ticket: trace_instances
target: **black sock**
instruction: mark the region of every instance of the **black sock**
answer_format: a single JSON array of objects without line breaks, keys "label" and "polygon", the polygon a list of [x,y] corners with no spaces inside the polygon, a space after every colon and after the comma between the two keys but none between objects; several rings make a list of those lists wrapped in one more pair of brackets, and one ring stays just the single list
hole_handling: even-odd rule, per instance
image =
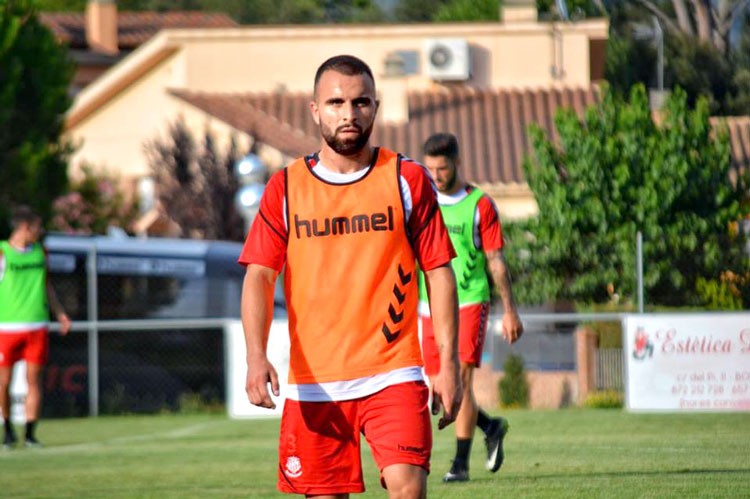
[{"label": "black sock", "polygon": [[482,410],[480,408],[478,411],[477,423],[477,427],[481,429],[483,433],[487,434],[491,428],[493,420]]},{"label": "black sock", "polygon": [[455,459],[455,462],[463,467],[463,468],[468,469],[469,458],[472,444],[472,439],[457,439],[457,447]]},{"label": "black sock", "polygon": [[26,424],[26,430],[25,437],[28,441],[28,439],[32,439],[34,438],[34,434],[36,423],[36,421],[28,421]]},{"label": "black sock", "polygon": [[9,419],[4,419],[4,429],[6,434],[12,434],[13,432],[13,427],[10,419],[8,418]]}]

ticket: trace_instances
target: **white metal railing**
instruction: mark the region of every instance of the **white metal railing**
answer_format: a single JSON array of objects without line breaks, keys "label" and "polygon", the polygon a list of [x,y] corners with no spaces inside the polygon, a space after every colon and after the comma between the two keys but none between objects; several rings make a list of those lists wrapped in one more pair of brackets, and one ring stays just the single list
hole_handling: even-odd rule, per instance
[{"label": "white metal railing", "polygon": [[[100,403],[99,384],[99,336],[110,332],[127,331],[146,333],[150,331],[179,329],[183,330],[216,329],[226,336],[228,324],[236,322],[237,318],[217,318],[213,319],[149,319],[127,320],[74,321],[71,329],[74,334],[88,334],[87,348],[89,416],[98,416]],[[619,321],[624,314],[612,313],[596,313],[588,314],[566,313],[538,313],[536,314],[522,314],[522,320],[529,329],[536,326],[548,324],[577,324],[590,321]],[[494,336],[501,335],[501,315],[494,314],[490,316],[490,325],[489,332]],[[615,378],[615,374],[607,374],[611,379],[618,379],[622,387],[622,363],[620,359],[620,369],[619,376]],[[57,331],[59,327],[58,323],[53,323],[49,326],[51,331]]]},{"label": "white metal railing", "polygon": [[623,379],[623,351],[618,347],[613,349],[597,349],[595,353],[595,377],[596,389],[601,390],[611,389],[618,390],[622,390],[624,386]]}]

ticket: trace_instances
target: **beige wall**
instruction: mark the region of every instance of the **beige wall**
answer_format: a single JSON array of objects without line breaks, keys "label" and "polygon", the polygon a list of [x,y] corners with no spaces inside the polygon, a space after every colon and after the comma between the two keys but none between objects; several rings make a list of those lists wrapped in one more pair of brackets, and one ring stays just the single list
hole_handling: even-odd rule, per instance
[{"label": "beige wall", "polygon": [[[170,95],[168,89],[213,92],[269,92],[284,89],[295,92],[310,92],[315,69],[328,56],[348,52],[369,62],[377,78],[383,75],[386,55],[395,50],[413,50],[421,54],[421,73],[404,78],[387,88],[389,98],[394,100],[393,91],[422,90],[441,85],[426,76],[424,42],[430,38],[465,38],[471,46],[473,77],[464,84],[481,88],[520,87],[546,88],[559,85],[587,87],[590,83],[589,38],[604,39],[607,35],[607,21],[594,20],[575,23],[463,23],[411,25],[277,27],[265,28],[256,27],[204,30],[168,30],[162,32],[127,57],[79,94],[69,115],[72,119],[68,134],[80,147],[73,157],[71,174],[75,175],[81,162],[88,162],[132,179],[148,174],[148,162],[143,150],[145,142],[165,133],[167,126],[181,115],[198,136],[208,127],[226,139],[233,130]],[[527,192],[524,196],[508,197],[506,213],[522,216],[536,209]],[[400,109],[406,99],[399,99],[400,104],[382,106],[383,119],[399,121],[405,115]]]},{"label": "beige wall", "polygon": [[185,54],[178,52],[160,63],[144,76],[113,97],[94,113],[71,130],[68,135],[80,146],[72,158],[70,175],[74,177],[79,173],[81,164],[87,162],[102,170],[126,179],[140,178],[149,175],[148,158],[144,151],[146,143],[158,138],[167,138],[169,125],[181,117],[199,140],[207,129],[215,135],[218,147],[222,149],[227,147],[233,133],[243,148],[250,141],[247,136],[170,95],[166,89],[184,87]]},{"label": "beige wall", "polygon": [[538,213],[538,206],[533,194],[527,184],[504,185],[480,184],[478,187],[493,198],[495,202],[501,217],[504,220],[512,220],[525,219]]},{"label": "beige wall", "polygon": [[[472,51],[473,75],[465,84],[482,88],[515,87],[588,86],[590,82],[589,55],[589,38],[604,39],[607,35],[607,22],[595,20],[575,24],[527,23],[516,25],[497,23],[465,23],[414,25],[389,25],[342,27],[247,28],[207,31],[176,30],[169,36],[182,45],[187,57],[186,84],[193,90],[241,92],[269,91],[282,87],[295,92],[310,92],[316,67],[328,57],[342,53],[348,53],[365,59],[378,77],[384,73],[384,62],[388,54],[394,51],[414,51],[419,53],[421,70],[425,67],[424,41],[433,38],[461,38],[467,40]],[[426,89],[436,85],[424,72],[408,77],[408,89],[413,90]],[[559,67],[556,75],[550,70],[554,66]]]}]

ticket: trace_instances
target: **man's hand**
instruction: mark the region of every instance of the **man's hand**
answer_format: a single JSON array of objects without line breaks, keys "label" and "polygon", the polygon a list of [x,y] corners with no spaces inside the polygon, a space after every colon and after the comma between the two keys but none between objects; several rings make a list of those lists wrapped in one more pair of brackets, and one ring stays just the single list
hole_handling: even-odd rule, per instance
[{"label": "man's hand", "polygon": [[452,362],[441,362],[441,367],[440,371],[436,377],[432,389],[432,405],[431,409],[433,415],[438,415],[442,406],[443,414],[438,422],[438,429],[441,430],[451,424],[456,418],[460,408],[463,395],[463,389],[460,376],[458,361]]},{"label": "man's hand", "polygon": [[275,410],[276,405],[271,398],[268,388],[269,382],[274,396],[279,396],[279,385],[277,372],[268,360],[266,352],[269,331],[273,315],[273,296],[275,281],[278,274],[275,270],[251,263],[247,268],[243,286],[241,305],[241,316],[247,351],[246,357],[248,369],[246,379],[246,391],[249,401],[254,405]]},{"label": "man's hand", "polygon": [[511,344],[518,340],[522,336],[523,330],[523,325],[520,320],[513,296],[510,279],[510,274],[502,250],[486,251],[488,266],[493,280],[502,300],[504,313],[502,321],[502,334],[506,341]]},{"label": "man's hand", "polygon": [[248,368],[246,380],[246,391],[249,401],[254,405],[274,410],[276,406],[269,393],[268,386],[270,382],[272,392],[275,397],[280,395],[279,384],[277,372],[267,358],[263,357],[253,361],[248,360]]},{"label": "man's hand", "polygon": [[504,313],[502,321],[502,332],[503,336],[508,343],[512,344],[518,340],[523,335],[523,324],[522,324],[515,308],[513,308]]},{"label": "man's hand", "polygon": [[432,390],[432,415],[438,415],[442,406],[443,414],[438,423],[438,428],[442,429],[451,424],[456,418],[460,408],[463,388],[461,382],[457,350],[458,320],[458,309],[455,277],[451,267],[449,263],[424,272],[428,293],[435,336],[440,354],[440,370],[433,383]]},{"label": "man's hand", "polygon": [[60,334],[63,336],[67,335],[71,328],[71,322],[68,316],[63,312],[59,312],[56,317],[60,325]]}]

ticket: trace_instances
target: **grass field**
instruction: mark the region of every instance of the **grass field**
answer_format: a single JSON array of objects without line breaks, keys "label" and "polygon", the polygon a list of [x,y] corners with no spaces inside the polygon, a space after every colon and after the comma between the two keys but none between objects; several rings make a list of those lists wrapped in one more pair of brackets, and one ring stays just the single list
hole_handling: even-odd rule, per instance
[{"label": "grass field", "polygon": [[[750,497],[750,414],[631,414],[618,410],[564,410],[556,411],[512,411],[505,413],[512,426],[505,445],[507,461],[497,475],[484,471],[483,440],[476,439],[472,455],[472,479],[470,483],[443,485],[439,480],[449,465],[455,443],[451,429],[437,433],[427,496],[436,498],[583,497],[617,498],[622,497]],[[278,419],[232,421],[218,415],[161,415],[42,421],[37,434],[47,447],[38,450],[16,449],[0,453],[0,498],[31,497],[58,498],[119,498],[284,497],[275,491]],[[387,497],[378,482],[378,475],[366,448],[364,457],[367,492],[359,497]]]}]

